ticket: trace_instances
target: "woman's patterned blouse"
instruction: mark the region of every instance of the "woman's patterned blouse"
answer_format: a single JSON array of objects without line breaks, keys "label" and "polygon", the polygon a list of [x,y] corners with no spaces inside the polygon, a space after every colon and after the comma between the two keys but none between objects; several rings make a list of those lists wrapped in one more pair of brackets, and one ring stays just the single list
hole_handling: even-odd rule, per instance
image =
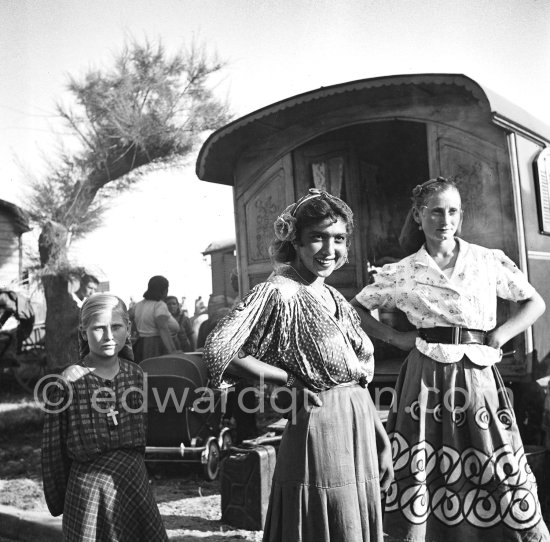
[{"label": "woman's patterned blouse", "polygon": [[[488,331],[496,327],[497,297],[518,302],[530,298],[535,291],[525,276],[501,250],[489,249],[458,239],[459,251],[455,266],[449,279],[423,247],[418,252],[398,262],[385,265],[375,276],[375,282],[365,287],[357,296],[357,300],[369,310],[381,308],[397,308],[404,312],[411,323],[418,328],[429,328],[439,326],[457,326]],[[427,343],[418,337],[416,345],[420,352],[440,362],[457,362],[465,355],[474,363],[484,366],[492,365],[501,359],[501,351],[484,345],[456,345]]]},{"label": "woman's patterned blouse", "polygon": [[364,378],[370,383],[374,370],[373,345],[361,328],[358,315],[341,294],[330,286],[326,286],[334,299],[337,309],[335,314],[330,313],[313,287],[303,284],[291,266],[281,266],[265,282],[255,286],[233,311],[221,320],[206,342],[204,356],[209,368],[213,386],[221,386],[223,373],[232,359],[237,355],[251,355],[267,363],[281,368],[301,378],[310,389],[317,391],[328,389],[336,385]]}]

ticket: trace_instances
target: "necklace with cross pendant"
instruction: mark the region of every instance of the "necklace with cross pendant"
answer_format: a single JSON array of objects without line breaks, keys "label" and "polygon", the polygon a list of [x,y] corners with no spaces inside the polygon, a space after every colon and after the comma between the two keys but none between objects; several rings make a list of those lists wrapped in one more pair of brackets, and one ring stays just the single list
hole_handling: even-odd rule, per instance
[{"label": "necklace with cross pendant", "polygon": [[110,418],[110,422],[113,423],[114,427],[118,425],[118,421],[116,416],[119,414],[118,410],[115,410],[112,405],[110,406],[109,407],[109,411],[106,416]]},{"label": "necklace with cross pendant", "polygon": [[[109,405],[109,410],[106,414],[108,419],[108,423],[109,427],[114,427],[118,426],[118,421],[117,416],[119,413],[119,410],[115,410],[116,404],[114,405]],[[85,367],[89,374],[93,375],[93,373],[87,364],[83,359],[82,363],[84,367]],[[107,387],[111,387],[111,380],[106,379],[102,379],[104,383]],[[94,375],[98,378],[102,378],[96,375]]]}]

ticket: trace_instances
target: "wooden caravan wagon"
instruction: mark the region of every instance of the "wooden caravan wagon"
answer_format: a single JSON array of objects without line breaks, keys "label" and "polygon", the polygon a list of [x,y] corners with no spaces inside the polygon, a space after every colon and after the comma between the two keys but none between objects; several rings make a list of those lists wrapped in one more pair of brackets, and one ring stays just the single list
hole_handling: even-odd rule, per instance
[{"label": "wooden caravan wagon", "polygon": [[[267,277],[272,268],[267,249],[273,235],[272,225],[277,213],[313,186],[341,196],[355,212],[357,228],[349,264],[340,269],[328,280],[350,299],[368,282],[371,268],[406,256],[397,240],[408,209],[413,186],[439,174],[457,179],[464,199],[465,218],[462,236],[468,241],[503,250],[525,271],[550,308],[550,159],[549,154],[550,128],[464,75],[444,74],[420,74],[372,78],[326,87],[285,99],[245,116],[214,132],[202,147],[197,163],[197,175],[204,180],[233,186],[237,229],[237,248],[241,293],[245,293],[253,286]],[[509,382],[527,379],[542,360],[550,355],[550,309],[532,328],[506,345],[501,371]],[[406,354],[376,342],[377,378],[381,382],[394,380]],[[396,325],[406,325],[402,314],[382,312],[378,317]],[[500,319],[515,307],[504,302],[499,308]]]}]

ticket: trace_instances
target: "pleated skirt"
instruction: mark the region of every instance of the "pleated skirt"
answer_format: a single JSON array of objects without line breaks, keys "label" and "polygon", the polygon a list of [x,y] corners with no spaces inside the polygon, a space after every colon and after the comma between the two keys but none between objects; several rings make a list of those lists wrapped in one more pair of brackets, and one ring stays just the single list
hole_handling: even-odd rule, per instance
[{"label": "pleated skirt", "polygon": [[357,385],[336,387],[318,394],[324,404],[320,407],[309,406],[301,408],[294,423],[289,422],[284,432],[278,454],[264,533],[264,542],[354,542],[383,540],[381,502],[376,444],[373,413],[367,401],[368,390]]},{"label": "pleated skirt", "polygon": [[389,540],[415,542],[472,542],[550,541],[547,527],[542,520],[535,479],[527,461],[509,396],[497,368],[476,366],[465,356],[460,362],[448,364],[440,363],[414,349],[403,364],[396,386],[396,400],[389,415],[387,427],[391,442],[395,477],[386,497],[384,525]]},{"label": "pleated skirt", "polygon": [[74,462],[71,467],[63,515],[63,537],[66,542],[159,542],[168,540],[166,532],[150,487],[143,457],[139,451],[118,449],[101,455],[94,462],[84,463]]}]

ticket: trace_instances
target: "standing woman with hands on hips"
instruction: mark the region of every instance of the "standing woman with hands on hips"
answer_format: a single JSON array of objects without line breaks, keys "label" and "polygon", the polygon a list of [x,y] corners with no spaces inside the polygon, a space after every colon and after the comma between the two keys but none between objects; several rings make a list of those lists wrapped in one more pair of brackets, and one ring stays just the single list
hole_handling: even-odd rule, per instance
[{"label": "standing woman with hands on hips", "polygon": [[353,225],[352,211],[342,200],[325,192],[310,189],[310,193],[285,209],[275,222],[276,237],[271,251],[277,266],[268,280],[255,286],[236,308],[220,322],[207,339],[204,354],[214,385],[220,385],[224,374],[293,388],[305,402],[297,401],[283,435],[277,458],[263,540],[268,542],[369,541],[382,542],[381,493],[391,482],[391,458],[388,438],[378,417],[366,386],[373,376],[372,344],[362,330],[356,312],[339,292],[325,283],[325,279],[346,262]]},{"label": "standing woman with hands on hips", "polygon": [[[534,477],[528,465],[511,403],[496,365],[502,358],[502,346],[533,323],[545,310],[544,302],[525,276],[503,252],[468,243],[456,236],[462,221],[461,197],[454,181],[439,177],[414,187],[412,208],[402,233],[409,241],[417,239],[416,252],[396,263],[386,265],[376,274],[374,282],[363,289],[351,302],[358,310],[367,333],[410,352],[401,369],[396,386],[396,402],[390,412],[387,427],[391,442],[395,477],[385,503],[385,531],[394,541],[458,542],[549,541],[550,537],[542,518]],[[378,308],[399,308],[418,331],[400,332],[374,319],[369,312]],[[517,302],[520,308],[505,322],[496,326],[497,297]]]}]

